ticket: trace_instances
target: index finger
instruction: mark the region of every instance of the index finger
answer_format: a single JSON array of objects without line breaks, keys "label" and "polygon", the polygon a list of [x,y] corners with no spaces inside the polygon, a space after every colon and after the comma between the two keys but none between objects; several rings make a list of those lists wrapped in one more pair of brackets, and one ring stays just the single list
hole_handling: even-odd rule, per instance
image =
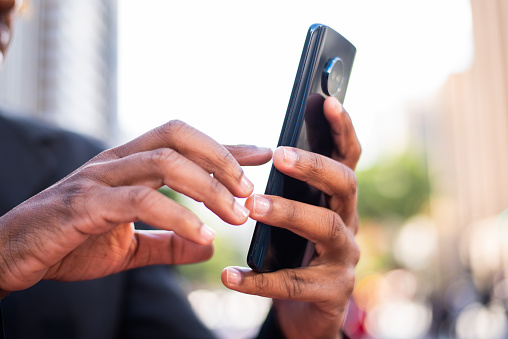
[{"label": "index finger", "polygon": [[227,149],[205,134],[190,126],[181,121],[175,120],[158,127],[125,144],[106,151],[106,156],[117,158],[122,158],[136,153],[154,150],[164,148],[171,148],[195,163],[210,173],[230,190],[233,195],[240,197],[247,197],[252,193],[253,185],[245,176],[241,167],[235,158]]},{"label": "index finger", "polygon": [[361,147],[351,120],[350,116],[336,98],[330,97],[325,100],[323,107],[324,114],[330,125],[332,137],[335,145],[334,150],[332,154],[332,158],[344,164],[354,170],[358,162],[361,152]]}]

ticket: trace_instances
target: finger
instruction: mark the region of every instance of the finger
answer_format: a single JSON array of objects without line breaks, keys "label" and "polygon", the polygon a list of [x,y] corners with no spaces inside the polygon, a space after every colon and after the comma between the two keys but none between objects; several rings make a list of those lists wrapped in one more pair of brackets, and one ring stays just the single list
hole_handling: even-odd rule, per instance
[{"label": "finger", "polygon": [[306,268],[292,269],[285,269],[269,273],[256,273],[249,269],[238,267],[228,267],[223,270],[221,275],[221,279],[224,285],[229,288],[243,293],[252,294],[275,299],[288,299],[300,301],[317,303],[322,302],[336,301],[349,296],[352,291],[354,284],[354,268],[350,266],[344,267],[334,267],[334,271],[321,266],[315,266]]},{"label": "finger", "polygon": [[175,233],[170,231],[149,231],[135,230],[136,247],[125,269],[128,269],[150,265],[163,264],[176,265],[201,262],[210,258],[213,253],[213,244],[202,245],[189,241]]},{"label": "finger", "polygon": [[253,187],[252,183],[246,178],[241,167],[235,159],[227,149],[208,136],[183,122],[179,121],[172,121],[150,131],[126,144],[107,151],[106,156],[114,158],[122,158],[136,153],[154,150],[162,148],[170,148],[183,155],[213,175],[229,189],[235,196],[246,197],[252,193]]},{"label": "finger", "polygon": [[215,237],[215,231],[200,221],[198,217],[186,208],[154,190],[144,186],[125,186],[111,188],[107,187],[97,189],[90,193],[88,199],[81,203],[75,203],[73,208],[80,216],[87,216],[91,222],[77,225],[78,230],[86,234],[99,234],[107,231],[118,224],[142,221],[155,227],[165,230],[171,230],[184,238],[202,245],[209,245]]},{"label": "finger", "polygon": [[290,147],[279,147],[274,151],[273,158],[273,163],[276,168],[283,173],[289,176],[305,182],[314,187],[329,195],[338,195],[347,198],[351,198],[356,197],[357,184],[356,177],[352,169],[328,157],[294,148]]},{"label": "finger", "polygon": [[287,229],[314,243],[317,251],[322,252],[329,248],[338,249],[343,247],[349,236],[346,226],[338,214],[326,208],[310,205],[276,196],[260,195],[253,195],[246,200],[245,204],[251,211],[250,217],[265,224],[273,226]]},{"label": "finger", "polygon": [[330,97],[325,100],[323,108],[324,114],[330,125],[332,135],[335,145],[335,149],[332,155],[332,158],[343,163],[350,168],[354,170],[358,162],[361,152],[361,147],[354,128],[350,117],[338,100],[334,97]]},{"label": "finger", "polygon": [[271,160],[272,156],[272,150],[269,148],[259,147],[251,145],[225,145],[225,146],[237,161],[243,166],[253,166],[260,165],[266,163]]},{"label": "finger", "polygon": [[199,166],[172,149],[163,148],[152,151],[138,153],[98,165],[92,166],[91,171],[105,183],[111,186],[146,185],[152,188],[158,188],[165,185],[204,204],[226,222],[234,224],[243,224],[247,219],[249,211],[239,204],[227,188],[215,178],[211,176]]}]

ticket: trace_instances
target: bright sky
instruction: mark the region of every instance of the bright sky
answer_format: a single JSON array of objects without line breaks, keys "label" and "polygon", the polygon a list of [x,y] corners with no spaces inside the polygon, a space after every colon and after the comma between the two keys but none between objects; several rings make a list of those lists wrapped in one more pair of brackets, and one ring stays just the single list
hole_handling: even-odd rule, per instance
[{"label": "bright sky", "polygon": [[[288,1],[184,1],[146,0],[142,3],[132,0],[123,0],[119,4],[119,110],[121,129],[132,137],[172,119],[181,119],[224,143],[241,143],[275,147],[283,120],[307,30],[312,23],[323,23],[337,30],[357,47],[357,55],[345,103],[355,125],[363,150],[360,166],[366,166],[391,148],[404,147],[407,132],[404,107],[409,100],[423,97],[440,86],[449,73],[464,70],[472,60],[472,32],[469,2],[465,0],[380,0]],[[264,190],[264,178],[258,181],[255,170],[252,175],[260,193]]]}]

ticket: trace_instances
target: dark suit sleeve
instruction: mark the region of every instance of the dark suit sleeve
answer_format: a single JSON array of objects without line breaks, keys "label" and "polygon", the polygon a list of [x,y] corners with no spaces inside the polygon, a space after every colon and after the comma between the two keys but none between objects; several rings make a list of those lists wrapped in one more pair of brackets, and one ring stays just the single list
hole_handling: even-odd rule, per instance
[{"label": "dark suit sleeve", "polygon": [[257,339],[285,339],[285,337],[281,331],[277,321],[276,314],[273,308],[272,308],[269,313],[258,334]]},{"label": "dark suit sleeve", "polygon": [[122,330],[118,338],[127,339],[143,338],[160,339],[169,337],[174,338],[198,339],[215,338],[213,334],[199,321],[192,310],[188,301],[180,287],[175,273],[171,267],[161,265],[137,269],[128,272],[127,301],[123,318]]},{"label": "dark suit sleeve", "polygon": [[[272,308],[269,313],[258,334],[257,339],[286,339],[279,326],[277,320],[277,316],[273,308]],[[348,339],[350,338],[346,333],[341,330],[340,333],[343,339]]]},{"label": "dark suit sleeve", "polygon": [[0,303],[0,339],[4,339],[5,338],[4,329],[4,324],[2,311],[1,304],[1,300]]}]

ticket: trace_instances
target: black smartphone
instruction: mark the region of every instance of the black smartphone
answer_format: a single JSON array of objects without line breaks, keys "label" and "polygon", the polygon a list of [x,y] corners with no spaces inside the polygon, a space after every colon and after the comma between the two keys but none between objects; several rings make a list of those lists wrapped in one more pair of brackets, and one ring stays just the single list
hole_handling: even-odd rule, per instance
[{"label": "black smartphone", "polygon": [[[356,52],[356,48],[348,40],[328,26],[320,24],[314,24],[309,28],[280,136],[278,146],[291,146],[330,157],[333,150],[333,142],[329,125],[323,114],[323,104],[326,97],[333,96],[343,103]],[[301,267],[304,263],[304,254],[311,244],[305,239],[285,229],[280,228],[257,222],[247,257],[248,265],[254,270],[260,272],[270,272],[285,268]],[[272,166],[265,193],[269,195],[275,195],[310,204],[323,206],[325,202],[323,193],[307,184],[283,174]]]}]

